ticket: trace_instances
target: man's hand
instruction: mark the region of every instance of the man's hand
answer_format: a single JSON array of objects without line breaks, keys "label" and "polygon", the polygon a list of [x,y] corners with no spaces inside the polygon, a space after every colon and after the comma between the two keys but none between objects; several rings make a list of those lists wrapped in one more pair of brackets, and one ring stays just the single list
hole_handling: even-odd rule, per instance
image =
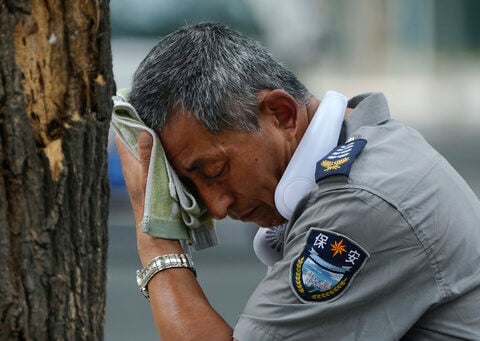
[{"label": "man's hand", "polygon": [[144,131],[138,135],[138,153],[140,157],[140,161],[134,156],[117,135],[115,141],[122,165],[122,170],[135,218],[137,237],[137,246],[140,259],[142,264],[145,265],[155,257],[163,254],[172,253],[182,253],[183,251],[178,241],[155,238],[147,234],[142,232],[142,222],[144,211],[144,202],[147,178],[153,141],[153,137],[148,132]]},{"label": "man's hand", "polygon": [[115,141],[122,165],[122,170],[134,214],[137,227],[141,222],[143,217],[145,192],[149,165],[150,161],[151,150],[153,145],[153,138],[148,132],[144,131],[138,135],[138,153],[140,157],[140,161],[134,156],[118,136],[115,136]]}]

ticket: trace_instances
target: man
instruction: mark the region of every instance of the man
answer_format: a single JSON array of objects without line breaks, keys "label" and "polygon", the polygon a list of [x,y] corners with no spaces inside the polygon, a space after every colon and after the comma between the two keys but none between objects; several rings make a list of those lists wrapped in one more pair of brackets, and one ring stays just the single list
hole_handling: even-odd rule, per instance
[{"label": "man", "polygon": [[[349,102],[337,148],[317,166],[317,186],[298,203],[285,232],[283,257],[274,264],[251,297],[233,330],[210,306],[192,272],[184,268],[169,269],[155,273],[148,285],[154,319],[162,339],[169,340],[315,340],[367,340],[480,339],[480,205],[478,199],[451,166],[412,129],[390,118],[385,98],[380,93],[356,96]],[[158,132],[169,161],[182,180],[194,189],[215,220],[229,217],[272,227],[286,221],[275,207],[274,194],[276,186],[320,104],[290,72],[276,62],[259,44],[223,26],[206,23],[183,28],[162,39],[141,64],[135,75],[130,100],[148,126]],[[137,224],[142,220],[144,191],[152,139],[148,133],[139,136],[139,163],[121,143],[117,143]],[[144,266],[157,256],[184,253],[178,241],[154,238],[138,230],[138,251]]]}]

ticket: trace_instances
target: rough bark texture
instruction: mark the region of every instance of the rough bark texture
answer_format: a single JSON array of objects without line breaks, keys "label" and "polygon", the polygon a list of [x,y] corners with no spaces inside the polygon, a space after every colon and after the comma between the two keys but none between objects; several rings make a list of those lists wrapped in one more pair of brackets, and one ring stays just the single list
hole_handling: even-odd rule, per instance
[{"label": "rough bark texture", "polygon": [[0,0],[0,291],[0,340],[95,340],[103,338],[105,299],[108,198],[109,193],[106,150],[113,88],[109,26],[108,0]]}]

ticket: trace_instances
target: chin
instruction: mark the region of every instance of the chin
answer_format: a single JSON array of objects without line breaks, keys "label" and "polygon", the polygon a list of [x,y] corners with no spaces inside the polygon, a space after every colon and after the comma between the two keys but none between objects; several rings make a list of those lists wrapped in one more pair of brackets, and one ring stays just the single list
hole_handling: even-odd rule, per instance
[{"label": "chin", "polygon": [[275,213],[267,217],[261,217],[264,219],[258,218],[260,219],[255,219],[254,223],[261,227],[269,228],[277,226],[287,222],[287,220],[277,212],[275,212]]}]

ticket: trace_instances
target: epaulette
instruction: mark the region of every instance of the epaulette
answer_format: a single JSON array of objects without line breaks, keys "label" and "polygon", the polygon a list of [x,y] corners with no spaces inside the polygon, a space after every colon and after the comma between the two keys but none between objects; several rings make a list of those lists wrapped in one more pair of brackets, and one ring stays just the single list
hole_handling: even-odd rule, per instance
[{"label": "epaulette", "polygon": [[349,175],[352,165],[357,156],[361,153],[367,142],[365,139],[355,139],[347,141],[345,144],[338,145],[328,154],[324,158],[317,162],[315,175],[316,183],[322,179],[332,175]]}]

